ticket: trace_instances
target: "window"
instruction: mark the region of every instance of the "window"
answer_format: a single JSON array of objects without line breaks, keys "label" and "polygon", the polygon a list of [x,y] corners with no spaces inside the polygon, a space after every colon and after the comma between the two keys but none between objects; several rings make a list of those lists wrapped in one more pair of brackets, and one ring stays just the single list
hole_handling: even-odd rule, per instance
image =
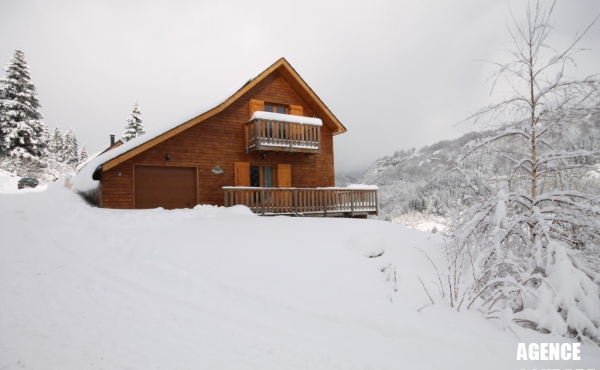
[{"label": "window", "polygon": [[274,186],[273,175],[273,167],[269,166],[264,166],[263,169],[263,187],[272,187]]},{"label": "window", "polygon": [[[273,166],[269,165],[250,165],[250,187],[259,187],[270,188],[274,187]],[[268,193],[263,201],[266,203],[271,203],[273,200],[273,194]],[[259,203],[261,202],[261,194],[255,193],[254,196],[254,202]]]},{"label": "window", "polygon": [[256,111],[262,111],[278,113],[293,115],[302,116],[303,114],[303,106],[299,105],[269,103],[262,100],[254,99],[249,99],[249,118],[251,118]]},{"label": "window", "polygon": [[274,187],[274,176],[273,166],[269,165],[250,165],[250,187]]},{"label": "window", "polygon": [[278,104],[269,103],[265,103],[264,107],[264,111],[269,112],[284,114],[287,114],[287,106],[282,105]]},{"label": "window", "polygon": [[[266,127],[265,132],[267,138],[281,138],[279,139],[287,138],[287,128],[286,130],[287,125],[283,124],[275,124],[272,126]],[[284,114],[288,114],[288,107],[284,105],[278,104],[268,103],[264,103],[264,112],[270,112]]]}]

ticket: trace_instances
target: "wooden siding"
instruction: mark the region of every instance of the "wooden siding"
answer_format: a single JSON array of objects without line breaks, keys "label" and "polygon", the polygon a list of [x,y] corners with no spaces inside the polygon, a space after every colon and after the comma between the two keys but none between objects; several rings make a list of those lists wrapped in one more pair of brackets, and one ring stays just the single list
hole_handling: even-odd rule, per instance
[{"label": "wooden siding", "polygon": [[[134,183],[133,168],[134,164],[165,166],[189,166],[197,168],[198,204],[208,204],[223,205],[223,186],[234,186],[234,162],[244,162],[270,164],[289,164],[291,168],[291,186],[305,188],[334,186],[333,133],[326,125],[321,126],[321,154],[308,155],[296,153],[270,153],[264,159],[258,152],[246,153],[245,136],[245,124],[250,119],[249,100],[255,99],[288,105],[302,106],[303,116],[313,117],[315,113],[277,70],[266,77],[259,83],[220,113],[204,121],[102,173],[101,185],[102,193],[102,206],[108,208],[134,208]],[[211,170],[219,164],[224,172],[216,176]],[[166,154],[172,155],[169,161],[165,159]]]}]

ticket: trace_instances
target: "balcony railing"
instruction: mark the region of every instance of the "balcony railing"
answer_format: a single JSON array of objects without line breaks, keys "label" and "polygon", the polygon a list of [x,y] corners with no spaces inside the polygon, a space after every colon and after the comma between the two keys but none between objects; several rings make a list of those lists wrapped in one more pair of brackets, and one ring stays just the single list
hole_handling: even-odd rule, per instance
[{"label": "balcony railing", "polygon": [[321,143],[321,126],[294,123],[281,121],[260,119],[254,119],[246,124],[246,146],[247,152],[254,151],[282,151],[306,153],[320,153]]},{"label": "balcony railing", "polygon": [[243,205],[249,207],[253,212],[262,215],[283,215],[332,216],[347,216],[354,217],[378,214],[378,201],[376,189],[317,188],[271,188],[249,187],[224,187],[224,206]]}]

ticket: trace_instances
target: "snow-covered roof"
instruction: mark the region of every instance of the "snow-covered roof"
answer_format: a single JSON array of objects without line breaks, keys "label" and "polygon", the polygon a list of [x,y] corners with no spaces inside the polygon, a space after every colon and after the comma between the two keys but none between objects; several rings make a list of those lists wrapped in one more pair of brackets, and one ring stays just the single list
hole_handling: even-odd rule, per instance
[{"label": "snow-covered roof", "polygon": [[133,149],[146,143],[194,118],[207,112],[221,105],[243,87],[254,79],[256,74],[241,81],[212,103],[196,109],[185,114],[167,124],[148,129],[145,134],[135,138],[113,149],[101,154],[89,161],[82,167],[73,180],[73,190],[83,192],[91,190],[98,187],[99,181],[93,180],[92,177],[97,168],[107,162]]},{"label": "snow-covered roof", "polygon": [[294,123],[298,124],[318,126],[322,126],[322,120],[318,118],[314,118],[301,116],[270,112],[261,111],[257,111],[253,113],[251,120],[255,119],[270,120],[274,121]]},{"label": "snow-covered roof", "polygon": [[[306,97],[316,103],[323,115],[327,117],[327,124],[332,126],[333,133],[344,133],[346,129],[294,70],[285,59],[283,57],[268,68],[243,80],[213,102],[203,107],[194,109],[178,117],[169,123],[149,129],[145,134],[129,141],[120,146],[99,155],[91,160],[84,166],[80,170],[73,180],[73,190],[84,192],[98,187],[99,182],[92,178],[93,174],[102,165],[105,170],[117,164],[117,158],[125,155],[122,159],[136,155],[140,152],[177,133],[194,125],[204,119],[204,115],[216,114],[233,101],[235,96],[244,92],[243,88],[249,89],[261,80],[265,76],[282,67],[281,72],[290,76],[299,89],[305,92]],[[301,117],[300,122],[295,123],[322,125],[322,120],[306,117]],[[148,144],[141,148],[143,144]]]}]

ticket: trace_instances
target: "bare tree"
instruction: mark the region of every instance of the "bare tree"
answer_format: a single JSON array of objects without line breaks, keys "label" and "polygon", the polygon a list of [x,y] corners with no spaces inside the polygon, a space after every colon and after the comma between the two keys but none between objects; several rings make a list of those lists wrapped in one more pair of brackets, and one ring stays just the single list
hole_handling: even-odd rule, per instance
[{"label": "bare tree", "polygon": [[473,143],[455,163],[455,168],[469,179],[464,167],[469,158],[482,150],[490,151],[511,170],[504,174],[505,182],[487,196],[470,180],[471,194],[464,199],[471,207],[462,217],[462,224],[452,235],[447,244],[450,265],[447,282],[452,305],[458,309],[478,308],[489,317],[526,324],[536,329],[584,339],[600,340],[600,259],[600,199],[598,194],[590,194],[583,185],[600,161],[600,149],[584,148],[576,144],[600,113],[600,82],[595,74],[582,79],[567,76],[575,63],[574,55],[583,50],[578,47],[579,42],[595,21],[561,51],[547,45],[553,26],[550,20],[555,4],[545,7],[538,2],[527,4],[525,20],[521,22],[511,13],[510,33],[513,41],[504,46],[511,59],[507,64],[491,62],[497,67],[492,77],[492,92],[501,85],[510,91],[510,97],[480,110],[466,120],[498,131],[491,136]]}]

